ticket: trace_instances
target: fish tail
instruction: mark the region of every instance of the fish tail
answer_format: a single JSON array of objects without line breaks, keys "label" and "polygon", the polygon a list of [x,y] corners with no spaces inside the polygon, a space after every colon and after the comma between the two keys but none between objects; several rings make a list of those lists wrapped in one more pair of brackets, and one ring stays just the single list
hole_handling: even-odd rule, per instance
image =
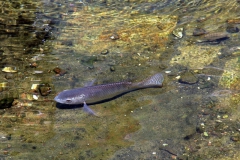
[{"label": "fish tail", "polygon": [[150,78],[144,80],[144,81],[137,83],[135,84],[140,87],[145,87],[143,88],[148,87],[162,87],[162,82],[163,84],[164,79],[163,75],[160,73],[158,73],[156,74],[151,77],[148,77]]}]

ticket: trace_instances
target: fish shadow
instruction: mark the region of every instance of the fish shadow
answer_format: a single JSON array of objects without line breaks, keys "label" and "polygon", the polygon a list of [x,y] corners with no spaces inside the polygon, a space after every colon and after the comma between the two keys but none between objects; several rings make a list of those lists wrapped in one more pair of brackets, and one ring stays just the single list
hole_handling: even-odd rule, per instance
[{"label": "fish shadow", "polygon": [[56,105],[57,108],[62,109],[71,109],[82,108],[83,106],[83,104],[76,104],[72,105],[66,104],[62,104],[57,102]]}]

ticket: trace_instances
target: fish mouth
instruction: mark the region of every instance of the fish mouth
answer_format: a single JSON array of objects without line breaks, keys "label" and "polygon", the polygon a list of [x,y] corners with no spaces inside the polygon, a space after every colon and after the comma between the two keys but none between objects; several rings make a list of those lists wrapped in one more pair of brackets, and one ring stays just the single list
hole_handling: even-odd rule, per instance
[{"label": "fish mouth", "polygon": [[59,103],[61,103],[63,101],[57,97],[59,96],[57,96],[54,98],[54,102],[55,101]]}]

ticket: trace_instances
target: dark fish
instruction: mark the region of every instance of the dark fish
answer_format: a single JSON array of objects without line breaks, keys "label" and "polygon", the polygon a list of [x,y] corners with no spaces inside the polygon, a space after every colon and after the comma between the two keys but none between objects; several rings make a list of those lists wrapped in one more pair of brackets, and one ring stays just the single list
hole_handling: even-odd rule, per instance
[{"label": "dark fish", "polygon": [[59,93],[54,99],[57,102],[63,104],[67,104],[71,105],[78,104],[84,104],[83,109],[89,113],[94,114],[95,116],[95,114],[86,104],[90,104],[99,102],[113,98],[117,96],[131,91],[145,88],[156,87],[162,87],[162,85],[164,78],[162,74],[161,73],[157,73],[151,77],[141,82],[136,83],[128,82],[119,82],[115,83],[90,86],[79,88],[69,90],[65,90]]},{"label": "dark fish", "polygon": [[197,41],[200,42],[211,42],[225,40],[229,38],[229,34],[224,32],[216,32],[212,33],[207,33],[200,37],[202,38],[201,39]]}]

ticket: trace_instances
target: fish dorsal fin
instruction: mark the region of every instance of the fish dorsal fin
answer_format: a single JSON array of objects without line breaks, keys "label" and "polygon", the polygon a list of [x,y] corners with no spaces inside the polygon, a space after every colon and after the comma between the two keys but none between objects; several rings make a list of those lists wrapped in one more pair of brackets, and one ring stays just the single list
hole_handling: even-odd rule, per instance
[{"label": "fish dorsal fin", "polygon": [[94,80],[86,82],[84,86],[85,87],[93,86],[94,82],[95,84],[96,79],[94,79]]}]

